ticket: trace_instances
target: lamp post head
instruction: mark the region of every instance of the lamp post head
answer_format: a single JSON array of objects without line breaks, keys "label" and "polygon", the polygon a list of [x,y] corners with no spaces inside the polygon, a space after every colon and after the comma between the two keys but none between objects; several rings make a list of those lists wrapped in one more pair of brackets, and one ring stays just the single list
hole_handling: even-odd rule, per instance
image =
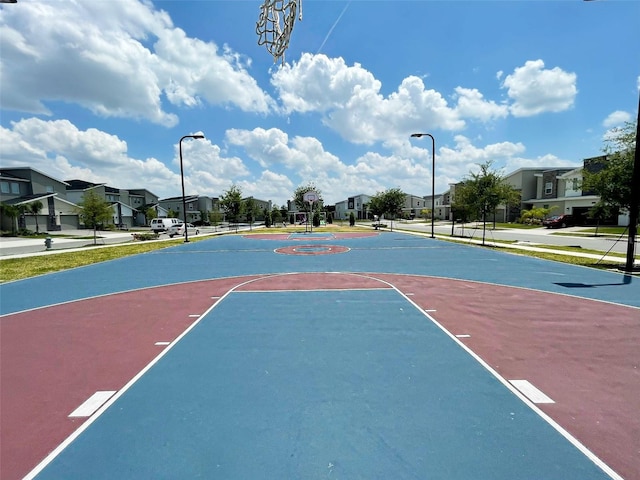
[{"label": "lamp post head", "polygon": [[204,135],[193,135],[192,138],[197,139],[201,139],[205,138]]},{"label": "lamp post head", "polygon": [[426,134],[420,133],[414,133],[410,135],[412,137],[419,138],[425,135]]}]

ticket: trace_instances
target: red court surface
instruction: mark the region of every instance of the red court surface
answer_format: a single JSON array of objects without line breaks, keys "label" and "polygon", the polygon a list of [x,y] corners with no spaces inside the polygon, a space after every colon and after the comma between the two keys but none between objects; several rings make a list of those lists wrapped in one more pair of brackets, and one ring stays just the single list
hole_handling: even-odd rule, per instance
[{"label": "red court surface", "polygon": [[85,420],[68,418],[69,413],[96,391],[120,390],[166,348],[155,342],[173,342],[228,291],[397,289],[454,336],[466,335],[458,340],[506,380],[526,379],[556,402],[536,406],[625,479],[640,478],[640,357],[637,309],[590,300],[511,287],[422,276],[383,274],[307,273],[228,278],[179,284],[99,297],[5,316],[2,320],[1,463],[0,477],[7,480],[18,479],[26,475]]}]

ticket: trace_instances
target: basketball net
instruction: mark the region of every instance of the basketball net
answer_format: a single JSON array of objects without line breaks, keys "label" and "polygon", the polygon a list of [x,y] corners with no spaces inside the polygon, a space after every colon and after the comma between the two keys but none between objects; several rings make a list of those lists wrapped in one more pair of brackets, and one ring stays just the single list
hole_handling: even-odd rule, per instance
[{"label": "basketball net", "polygon": [[274,63],[281,59],[283,65],[285,61],[284,54],[289,45],[289,41],[295,22],[297,10],[299,9],[299,19],[302,20],[302,0],[264,0],[256,27],[256,32],[259,36],[258,45],[266,45],[267,50],[274,58]]}]

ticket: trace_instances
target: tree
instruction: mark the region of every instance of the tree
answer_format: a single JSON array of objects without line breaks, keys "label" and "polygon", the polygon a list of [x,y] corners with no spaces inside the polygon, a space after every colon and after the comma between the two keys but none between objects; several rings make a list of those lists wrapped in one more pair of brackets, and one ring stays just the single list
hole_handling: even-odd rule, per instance
[{"label": "tree", "polygon": [[596,164],[592,164],[594,168],[584,167],[583,176],[582,191],[592,191],[600,197],[600,202],[612,209],[622,209],[629,210],[631,206],[632,176],[634,164],[636,133],[636,123],[626,122],[623,127],[613,129],[611,135],[606,141],[603,150],[606,157]]},{"label": "tree", "polygon": [[220,198],[220,204],[226,215],[227,220],[231,223],[235,223],[237,228],[237,224],[242,216],[243,210],[242,192],[238,186],[232,185]]},{"label": "tree", "polygon": [[152,220],[157,217],[157,212],[155,208],[151,207],[149,207],[144,211],[145,223],[145,224],[149,224],[151,220]]},{"label": "tree", "polygon": [[598,231],[601,221],[602,221],[610,217],[612,213],[612,207],[601,201],[599,201],[589,209],[588,214],[587,214],[589,218],[596,220],[596,228],[594,236],[598,236]]},{"label": "tree", "polygon": [[82,201],[77,204],[81,207],[77,214],[86,227],[93,229],[94,237],[94,246],[97,242],[96,240],[97,236],[96,233],[98,226],[107,222],[112,218],[113,212],[111,205],[106,201],[95,193],[95,192],[91,190],[84,194]]},{"label": "tree", "polygon": [[527,224],[541,224],[543,219],[545,219],[553,210],[558,208],[556,205],[551,208],[536,207],[528,210],[523,211],[520,218],[521,222]]},{"label": "tree", "polygon": [[43,206],[42,202],[38,200],[35,201],[30,203],[26,205],[26,210],[29,214],[33,215],[35,220],[36,226],[36,232],[38,235],[39,231],[38,216],[42,210]]},{"label": "tree", "polygon": [[270,228],[272,224],[272,218],[271,211],[266,208],[263,210],[263,214],[265,219],[265,226],[266,228]]},{"label": "tree", "polygon": [[299,211],[308,211],[309,203],[304,201],[304,194],[310,192],[315,192],[318,196],[318,201],[314,202],[314,210],[317,208],[322,208],[323,199],[321,191],[317,188],[313,182],[309,182],[306,185],[300,186],[294,191],[294,202]]},{"label": "tree", "polygon": [[[17,231],[16,219],[20,214],[20,210],[17,206],[4,203],[0,203],[0,214],[2,217],[6,217],[10,219],[11,227],[11,232],[15,235]],[[4,221],[0,221],[0,224],[4,224]]]},{"label": "tree", "polygon": [[208,217],[211,224],[215,229],[217,232],[217,227],[220,223],[222,220],[222,215],[219,210],[216,209],[209,212]]},{"label": "tree", "polygon": [[274,206],[271,212],[271,216],[272,224],[276,225],[282,222],[282,214],[279,208],[275,206]]},{"label": "tree", "polygon": [[[321,192],[312,181],[305,185],[298,187],[294,192],[294,203],[299,211],[311,212],[308,216],[308,220],[313,224],[314,212],[323,210],[323,200]],[[304,201],[304,195],[309,192],[315,192],[318,196],[318,200],[312,204],[312,208],[310,209],[309,203]]]},{"label": "tree", "polygon": [[388,217],[391,221],[391,231],[393,227],[392,221],[399,215],[405,202],[406,195],[400,188],[392,188],[382,192],[377,192],[371,199],[369,205],[370,211],[380,219],[383,216]]},{"label": "tree", "polygon": [[252,196],[247,198],[247,199],[243,201],[242,211],[243,211],[246,219],[250,226],[250,230],[252,229],[252,225],[259,212],[259,208]]},{"label": "tree", "polygon": [[480,172],[470,172],[469,176],[464,180],[460,193],[456,187],[456,198],[459,194],[462,198],[462,203],[470,208],[483,223],[483,233],[482,244],[485,244],[486,222],[487,214],[494,213],[499,204],[513,203],[519,194],[513,187],[505,183],[502,176],[495,171],[491,170],[492,161],[488,161],[482,164],[479,164]]}]

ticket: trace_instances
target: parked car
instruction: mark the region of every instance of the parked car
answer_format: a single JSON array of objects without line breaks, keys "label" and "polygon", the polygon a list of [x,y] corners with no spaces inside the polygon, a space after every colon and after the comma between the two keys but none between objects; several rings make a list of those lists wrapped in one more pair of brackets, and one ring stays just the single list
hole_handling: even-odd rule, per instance
[{"label": "parked car", "polygon": [[563,228],[574,225],[574,219],[572,215],[565,214],[563,215],[556,215],[543,220],[542,224],[547,228]]},{"label": "parked car", "polygon": [[193,222],[193,225],[197,227],[204,226],[209,226],[211,225],[209,221],[203,220],[197,220]]},{"label": "parked car", "polygon": [[[175,236],[183,236],[185,233],[184,227],[184,223],[179,223],[168,227],[167,234],[172,238]],[[199,229],[192,224],[188,223],[187,226],[187,235],[199,235]]]}]

